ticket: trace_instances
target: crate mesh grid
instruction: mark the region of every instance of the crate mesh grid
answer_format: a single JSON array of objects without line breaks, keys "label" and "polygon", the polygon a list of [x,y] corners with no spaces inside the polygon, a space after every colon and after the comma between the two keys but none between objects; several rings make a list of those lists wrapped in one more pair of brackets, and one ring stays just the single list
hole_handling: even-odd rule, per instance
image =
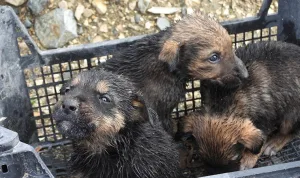
[{"label": "crate mesh grid", "polygon": [[[111,55],[97,57],[77,60],[30,69],[25,69],[24,72],[29,93],[30,98],[32,103],[33,115],[36,121],[38,136],[40,143],[44,149],[40,153],[45,162],[54,175],[58,177],[63,177],[68,174],[66,159],[67,161],[69,159],[72,148],[72,144],[69,142],[63,142],[67,139],[62,136],[56,128],[55,122],[51,117],[51,110],[59,98],[60,89],[63,83],[75,76],[81,71],[88,70],[111,58],[113,56]],[[180,118],[191,112],[198,110],[201,105],[200,84],[200,80],[191,80],[187,82],[186,89],[185,100],[179,103],[177,107],[173,109],[172,117],[176,119]],[[277,40],[277,26],[261,29],[235,34],[231,34],[233,47],[237,48],[246,44],[261,41]],[[270,158],[262,156],[259,161],[256,167],[264,166],[286,162],[300,160],[300,140],[296,140],[288,145],[277,155]],[[48,143],[57,143],[57,146],[49,146]]]}]

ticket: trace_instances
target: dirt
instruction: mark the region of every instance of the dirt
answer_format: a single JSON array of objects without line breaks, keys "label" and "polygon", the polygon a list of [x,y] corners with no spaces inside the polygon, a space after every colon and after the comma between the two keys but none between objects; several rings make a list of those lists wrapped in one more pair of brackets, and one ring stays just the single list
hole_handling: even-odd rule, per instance
[{"label": "dirt", "polygon": [[[232,19],[248,17],[256,15],[262,3],[262,0],[183,0],[152,0],[148,8],[155,7],[181,7],[181,12],[168,15],[154,14],[147,12],[142,14],[136,4],[137,0],[117,0],[103,1],[107,8],[106,14],[99,14],[94,7],[91,0],[66,0],[67,8],[72,10],[74,13],[78,4],[82,4],[86,9],[90,9],[93,15],[86,17],[83,14],[78,22],[77,20],[78,28],[82,28],[82,33],[75,39],[67,43],[64,47],[81,44],[124,38],[138,35],[154,33],[160,31],[156,24],[157,17],[165,16],[172,24],[179,20],[187,14],[197,11],[201,11],[218,20],[219,21],[232,20]],[[31,36],[41,49],[45,49],[40,43],[35,34],[34,27],[35,16],[33,16],[26,3],[18,7],[13,7],[18,10],[18,15],[23,23],[27,17],[33,25],[28,30]],[[49,5],[40,15],[44,14],[58,7],[62,0],[49,0]],[[269,13],[273,13],[277,11],[278,5],[277,1],[274,1],[270,8]],[[140,17],[138,23],[136,22],[135,17]],[[4,5],[6,2],[0,2],[0,5]]]}]

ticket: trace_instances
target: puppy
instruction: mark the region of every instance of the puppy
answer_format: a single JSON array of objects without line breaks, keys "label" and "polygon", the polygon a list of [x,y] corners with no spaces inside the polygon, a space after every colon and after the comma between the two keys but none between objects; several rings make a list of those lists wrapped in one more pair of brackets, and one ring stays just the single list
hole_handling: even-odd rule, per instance
[{"label": "puppy", "polygon": [[164,128],[172,134],[171,113],[180,100],[184,97],[185,91],[185,86],[188,79],[192,78],[213,81],[221,85],[232,86],[240,85],[240,79],[247,78],[248,73],[243,63],[234,53],[232,49],[232,42],[230,37],[226,30],[217,22],[199,13],[196,13],[175,24],[170,28],[157,34],[145,37],[127,48],[114,55],[112,59],[107,60],[104,69],[127,76],[142,93],[147,104],[157,112],[162,122]]},{"label": "puppy", "polygon": [[280,150],[299,133],[300,121],[300,48],[296,45],[280,42],[260,42],[255,44],[250,44],[236,51],[237,56],[241,58],[247,67],[249,74],[248,79],[244,80],[239,87],[230,89],[214,84],[210,83],[201,89],[204,94],[202,113],[194,114],[187,116],[184,120],[184,132],[190,132],[195,138],[199,146],[200,155],[209,166],[214,168],[213,173],[237,170],[249,169],[255,165],[260,154],[270,155],[274,155]]},{"label": "puppy", "polygon": [[71,161],[71,168],[75,177],[88,178],[86,177],[94,178],[98,177],[105,178],[172,178],[180,177],[179,162],[179,158],[177,147],[173,142],[171,136],[164,131],[157,119],[156,113],[150,109],[147,108],[141,96],[136,91],[131,83],[123,77],[103,70],[83,72],[73,79],[62,88],[62,99],[55,105],[53,116],[60,132],[74,141],[74,151]]}]

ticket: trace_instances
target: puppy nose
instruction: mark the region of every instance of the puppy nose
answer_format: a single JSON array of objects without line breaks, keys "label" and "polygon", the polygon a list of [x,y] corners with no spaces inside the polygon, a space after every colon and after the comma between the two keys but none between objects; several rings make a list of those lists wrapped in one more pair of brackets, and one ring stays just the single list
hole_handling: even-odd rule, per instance
[{"label": "puppy nose", "polygon": [[78,110],[78,104],[77,100],[73,99],[67,99],[63,101],[62,106],[63,110],[68,113],[70,113],[74,112]]}]

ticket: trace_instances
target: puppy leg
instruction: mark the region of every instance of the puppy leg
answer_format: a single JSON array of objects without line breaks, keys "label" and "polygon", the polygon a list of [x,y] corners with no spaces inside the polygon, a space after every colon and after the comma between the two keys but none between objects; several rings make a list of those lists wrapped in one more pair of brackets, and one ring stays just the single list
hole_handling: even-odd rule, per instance
[{"label": "puppy leg", "polygon": [[245,151],[240,163],[240,170],[244,170],[253,168],[256,164],[263,151],[262,151],[258,154],[254,154],[249,151],[245,150],[247,151]]},{"label": "puppy leg", "polygon": [[84,178],[84,175],[81,173],[74,173],[70,175],[70,178]]},{"label": "puppy leg", "polygon": [[286,135],[282,134],[277,134],[267,140],[265,147],[264,153],[263,154],[268,156],[272,156],[276,155],[278,151],[279,151],[289,142],[294,138],[295,138],[295,135],[291,134]]},{"label": "puppy leg", "polygon": [[184,145],[182,148],[181,147],[179,151],[180,157],[180,167],[184,169],[185,168],[191,167],[193,154],[194,153],[194,149],[193,144],[188,141],[186,141],[185,140]]}]

